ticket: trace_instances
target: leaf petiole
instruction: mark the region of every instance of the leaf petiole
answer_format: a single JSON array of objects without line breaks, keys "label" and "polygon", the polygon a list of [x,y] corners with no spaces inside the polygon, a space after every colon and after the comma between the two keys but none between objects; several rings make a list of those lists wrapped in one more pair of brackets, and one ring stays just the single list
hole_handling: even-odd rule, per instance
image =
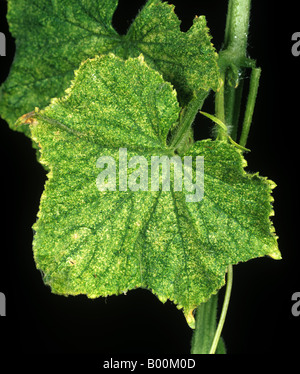
[{"label": "leaf petiole", "polygon": [[[206,116],[211,119],[216,123],[219,124],[220,126],[221,131],[218,131],[217,139],[220,140],[225,140],[227,137],[227,129],[226,125],[222,126],[224,124],[225,120],[225,94],[224,90],[225,80],[225,73],[221,71],[221,85],[218,91],[215,96],[215,107],[216,117],[213,118],[219,119],[220,122],[216,121],[212,118],[214,116]],[[202,114],[206,115],[203,111]],[[220,125],[221,121],[222,125]]]},{"label": "leaf petiole", "polygon": [[185,136],[185,134],[189,131],[196,116],[199,110],[202,108],[203,104],[209,93],[208,91],[199,91],[189,103],[186,108],[183,109],[183,113],[181,117],[178,125],[175,129],[174,133],[171,138],[170,144],[170,148],[177,149],[181,141]]},{"label": "leaf petiole", "polygon": [[244,147],[246,145],[249,132],[252,120],[255,105],[258,89],[261,72],[261,68],[254,68],[251,73],[250,82],[250,86],[249,91],[244,119],[242,127],[242,131],[240,139],[239,144]]}]

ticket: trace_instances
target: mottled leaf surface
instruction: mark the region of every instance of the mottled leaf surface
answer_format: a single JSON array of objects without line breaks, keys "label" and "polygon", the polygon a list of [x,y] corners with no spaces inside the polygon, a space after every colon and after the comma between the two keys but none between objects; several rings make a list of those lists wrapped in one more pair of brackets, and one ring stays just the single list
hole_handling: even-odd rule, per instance
[{"label": "mottled leaf surface", "polygon": [[30,125],[33,139],[41,148],[41,161],[50,170],[42,197],[37,221],[34,226],[34,255],[37,266],[43,273],[45,283],[50,286],[54,293],[68,295],[84,294],[92,298],[122,293],[140,287],[151,290],[161,301],[172,300],[183,311],[190,326],[194,323],[192,312],[200,303],[206,300],[223,285],[227,265],[266,255],[276,258],[280,258],[275,234],[269,218],[272,212],[270,195],[273,183],[255,174],[247,174],[244,170],[245,162],[240,151],[224,141],[203,140],[194,144],[187,154],[195,157],[199,155],[204,156],[204,198],[199,202],[186,202],[186,191],[126,191],[109,191],[99,191],[95,183],[100,170],[95,166],[99,156],[112,156],[118,165],[119,147],[127,148],[128,156],[142,155],[149,161],[152,155],[174,155],[173,150],[167,146],[167,136],[169,129],[176,124],[180,110],[175,90],[159,73],[148,67],[142,56],[125,61],[113,55],[107,55],[85,61],[75,75],[75,79],[63,98],[53,99],[47,108],[37,113],[34,122]]},{"label": "mottled leaf surface", "polygon": [[15,129],[26,132],[26,128],[16,126],[15,121],[21,116],[33,110],[37,106],[42,108],[49,104],[51,97],[61,97],[74,77],[74,72],[83,60],[111,52],[123,58],[139,56],[141,52],[149,65],[163,74],[164,78],[172,83],[178,91],[181,104],[185,104],[196,91],[214,89],[218,88],[218,76],[217,56],[212,45],[204,17],[195,18],[193,26],[187,33],[180,32],[180,23],[171,6],[159,0],[149,0],[141,11],[125,36],[118,34],[112,25],[112,17],[117,6],[117,0],[17,0],[8,0],[8,17],[11,32],[16,40],[16,55],[9,76],[0,89],[0,115]]}]

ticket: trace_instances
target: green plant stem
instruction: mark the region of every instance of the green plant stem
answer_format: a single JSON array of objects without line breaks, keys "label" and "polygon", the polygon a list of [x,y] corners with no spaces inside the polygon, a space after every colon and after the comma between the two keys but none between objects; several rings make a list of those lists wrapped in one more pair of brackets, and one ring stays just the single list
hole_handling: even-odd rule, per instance
[{"label": "green plant stem", "polygon": [[[251,0],[229,0],[224,41],[224,48],[219,55],[219,63],[221,78],[223,82],[223,89],[216,93],[216,106],[220,100],[220,96],[223,95],[224,109],[224,114],[222,120],[226,125],[228,129],[228,134],[232,135],[232,139],[236,140],[237,134],[237,130],[243,86],[240,82],[243,71],[246,67],[255,67],[255,61],[248,58],[246,54],[250,12]],[[219,128],[217,139],[224,139],[224,135]],[[217,117],[219,117],[216,110]]]},{"label": "green plant stem", "polygon": [[181,141],[185,136],[186,133],[189,132],[193,122],[199,110],[202,108],[203,104],[209,93],[208,91],[200,91],[189,103],[185,109],[180,119],[179,124],[175,130],[175,132],[171,138],[170,147],[176,150]]},{"label": "green plant stem", "polygon": [[253,114],[257,95],[260,77],[261,73],[261,69],[259,68],[254,68],[256,69],[252,69],[250,81],[250,86],[249,91],[246,108],[244,119],[242,127],[242,131],[239,143],[240,145],[244,146],[246,145],[249,132],[252,121]]},{"label": "green plant stem", "polygon": [[[219,53],[219,65],[222,84],[215,96],[215,107],[216,117],[223,123],[217,127],[217,139],[222,140],[230,139],[232,133],[234,142],[237,137],[237,132],[243,88],[243,84],[240,84],[241,77],[245,68],[252,68],[248,100],[244,120],[240,146],[245,147],[252,118],[257,91],[260,73],[260,69],[255,68],[255,61],[246,56],[251,0],[229,0],[224,42],[224,50]],[[232,265],[228,265],[227,282],[225,295],[221,314],[217,329],[215,330],[216,302],[214,297],[205,304],[200,305],[197,310],[196,319],[196,326],[193,337],[191,353],[208,353],[213,354],[217,352],[218,347],[229,304],[233,279],[233,272]],[[215,334],[209,352],[208,346],[214,330]],[[224,123],[227,128],[226,132],[224,128]]]},{"label": "green plant stem", "polygon": [[248,37],[249,20],[250,14],[251,0],[229,0],[227,17],[226,22],[224,44],[224,48],[228,51],[232,51],[235,57],[235,59],[246,56],[247,41]]},{"label": "green plant stem", "polygon": [[[225,105],[224,98],[225,100],[224,88],[225,74],[221,72],[221,76],[222,84],[215,96],[215,109],[216,117],[221,120],[222,123],[225,123]],[[221,128],[219,128],[218,131],[217,140],[226,140],[227,136],[227,130],[226,132]]]},{"label": "green plant stem", "polygon": [[229,265],[228,268],[227,273],[227,277],[226,290],[223,305],[221,314],[217,329],[209,353],[213,355],[216,351],[220,338],[221,334],[225,321],[229,304],[232,286],[233,280],[233,272],[232,265]]},{"label": "green plant stem", "polygon": [[213,295],[207,302],[203,303],[197,308],[196,317],[196,324],[197,334],[193,335],[191,351],[192,354],[208,354],[210,350],[214,337],[216,329],[217,310],[218,302],[218,295]]},{"label": "green plant stem", "polygon": [[226,289],[221,313],[217,329],[216,328],[216,324],[218,300],[218,295],[213,295],[206,303],[202,303],[197,309],[196,316],[196,327],[193,335],[191,347],[191,354],[206,354],[225,353],[225,347],[223,343],[220,339],[226,316],[229,304],[233,280],[233,270],[232,265],[229,265],[227,271],[227,276]]},{"label": "green plant stem", "polygon": [[[220,90],[217,92],[215,101],[216,115],[227,127],[229,136],[233,131],[235,141],[237,134],[237,130],[243,87],[236,91],[236,89],[239,85],[241,74],[241,69],[246,67],[255,65],[254,61],[247,58],[246,54],[247,48],[251,0],[229,0],[225,31],[224,44],[224,50],[220,54],[220,58],[219,62],[221,78],[223,83]],[[209,353],[213,354],[216,352],[227,313],[231,293],[233,278],[233,274],[232,265],[228,265],[227,284],[221,315],[211,348]],[[252,118],[259,80],[258,69],[253,69],[252,84],[252,91],[251,88],[251,82],[244,123],[245,133],[245,137],[247,138]],[[222,128],[218,132],[217,139],[223,139],[226,134]],[[239,144],[245,148],[246,141]]]},{"label": "green plant stem", "polygon": [[227,105],[225,109],[225,117],[230,125],[228,131],[234,141],[237,141],[238,131],[238,126],[240,114],[241,105],[243,89],[244,87],[244,82],[242,79],[239,83],[237,88],[233,87],[229,85],[227,95],[228,100],[227,101]]}]

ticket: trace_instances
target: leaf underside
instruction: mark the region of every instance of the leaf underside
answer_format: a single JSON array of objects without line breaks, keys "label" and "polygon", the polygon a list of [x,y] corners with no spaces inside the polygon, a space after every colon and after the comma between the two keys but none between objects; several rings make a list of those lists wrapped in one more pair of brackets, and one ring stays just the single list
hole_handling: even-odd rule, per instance
[{"label": "leaf underside", "polygon": [[185,33],[180,31],[180,22],[175,14],[172,6],[160,0],[149,0],[133,22],[126,35],[119,35],[112,25],[112,18],[117,6],[117,0],[30,0],[8,0],[8,20],[11,32],[16,41],[16,55],[9,76],[0,89],[0,114],[9,124],[11,128],[25,132],[29,137],[28,127],[17,126],[16,121],[21,115],[33,111],[35,107],[43,108],[49,104],[51,98],[62,96],[74,77],[74,70],[77,70],[82,61],[102,54],[113,53],[125,59],[129,57],[137,57],[142,53],[148,65],[158,71],[175,86],[182,106],[186,104],[195,92],[202,90],[217,89],[219,76],[217,64],[217,55],[212,45],[204,17],[196,17],[190,30]]},{"label": "leaf underside", "polygon": [[38,215],[38,220],[34,226],[34,255],[37,266],[43,273],[45,283],[49,285],[54,293],[69,295],[84,294],[92,298],[120,293],[140,287],[151,290],[161,301],[172,300],[184,313],[188,323],[193,327],[193,310],[223,286],[227,265],[266,255],[280,259],[275,233],[269,218],[272,213],[270,193],[274,183],[256,174],[249,174],[244,171],[246,163],[240,150],[224,141],[203,140],[195,143],[186,155],[204,157],[204,198],[198,202],[186,202],[187,191],[174,191],[172,179],[170,191],[118,191],[101,191],[97,189],[96,180],[99,173],[96,163],[99,156],[112,156],[118,166],[119,148],[127,148],[128,158],[142,154],[150,163],[151,156],[175,155],[167,145],[167,136],[178,120],[180,108],[174,88],[146,63],[142,56],[125,60],[111,54],[84,61],[75,75],[75,79],[63,98],[53,99],[47,108],[39,112],[30,127],[33,139],[41,148],[41,161],[49,171]]}]

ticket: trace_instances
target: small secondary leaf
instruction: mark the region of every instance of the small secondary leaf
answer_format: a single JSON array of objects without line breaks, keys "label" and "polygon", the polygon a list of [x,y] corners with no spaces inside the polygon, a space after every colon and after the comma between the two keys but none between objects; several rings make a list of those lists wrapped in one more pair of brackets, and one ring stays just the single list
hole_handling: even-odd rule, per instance
[{"label": "small secondary leaf", "polygon": [[[149,163],[152,156],[171,156],[175,153],[167,146],[167,135],[178,119],[180,110],[174,89],[159,73],[148,67],[142,56],[124,61],[112,54],[85,61],[76,73],[74,82],[63,99],[53,99],[45,110],[37,111],[36,117],[30,126],[33,138],[41,148],[41,161],[50,170],[42,197],[38,219],[34,226],[34,255],[37,266],[43,273],[45,283],[49,285],[54,293],[69,295],[84,294],[92,298],[120,293],[139,287],[150,289],[163,302],[169,299],[182,308],[190,327],[194,324],[193,310],[201,303],[205,301],[223,285],[227,265],[266,255],[276,258],[280,258],[275,234],[269,218],[272,211],[270,194],[273,184],[265,178],[244,172],[245,161],[240,150],[224,141],[205,140],[194,144],[186,155],[204,157],[204,198],[197,202],[186,202],[187,191],[174,191],[175,180],[171,178],[171,191],[132,190],[120,191],[121,182],[117,179],[115,191],[99,191],[96,181],[99,173],[97,162],[100,156],[109,156],[119,164],[120,147],[127,149],[128,159],[141,154]],[[128,169],[128,182],[134,173],[134,169]],[[120,166],[115,172],[119,176]]]},{"label": "small secondary leaf", "polygon": [[8,78],[0,90],[0,114],[9,124],[14,129],[28,133],[28,127],[16,126],[15,122],[20,116],[32,111],[37,106],[42,108],[49,104],[51,98],[61,96],[74,77],[74,72],[83,60],[111,52],[123,58],[139,56],[142,51],[148,64],[162,73],[165,78],[175,86],[184,104],[197,91],[214,89],[218,88],[218,78],[217,55],[212,45],[204,17],[196,18],[190,30],[185,33],[180,31],[180,23],[171,6],[159,0],[149,0],[136,19],[125,36],[119,35],[112,26],[112,17],[117,5],[117,0],[30,0],[8,0],[8,17],[11,34],[16,38],[16,55]]}]

